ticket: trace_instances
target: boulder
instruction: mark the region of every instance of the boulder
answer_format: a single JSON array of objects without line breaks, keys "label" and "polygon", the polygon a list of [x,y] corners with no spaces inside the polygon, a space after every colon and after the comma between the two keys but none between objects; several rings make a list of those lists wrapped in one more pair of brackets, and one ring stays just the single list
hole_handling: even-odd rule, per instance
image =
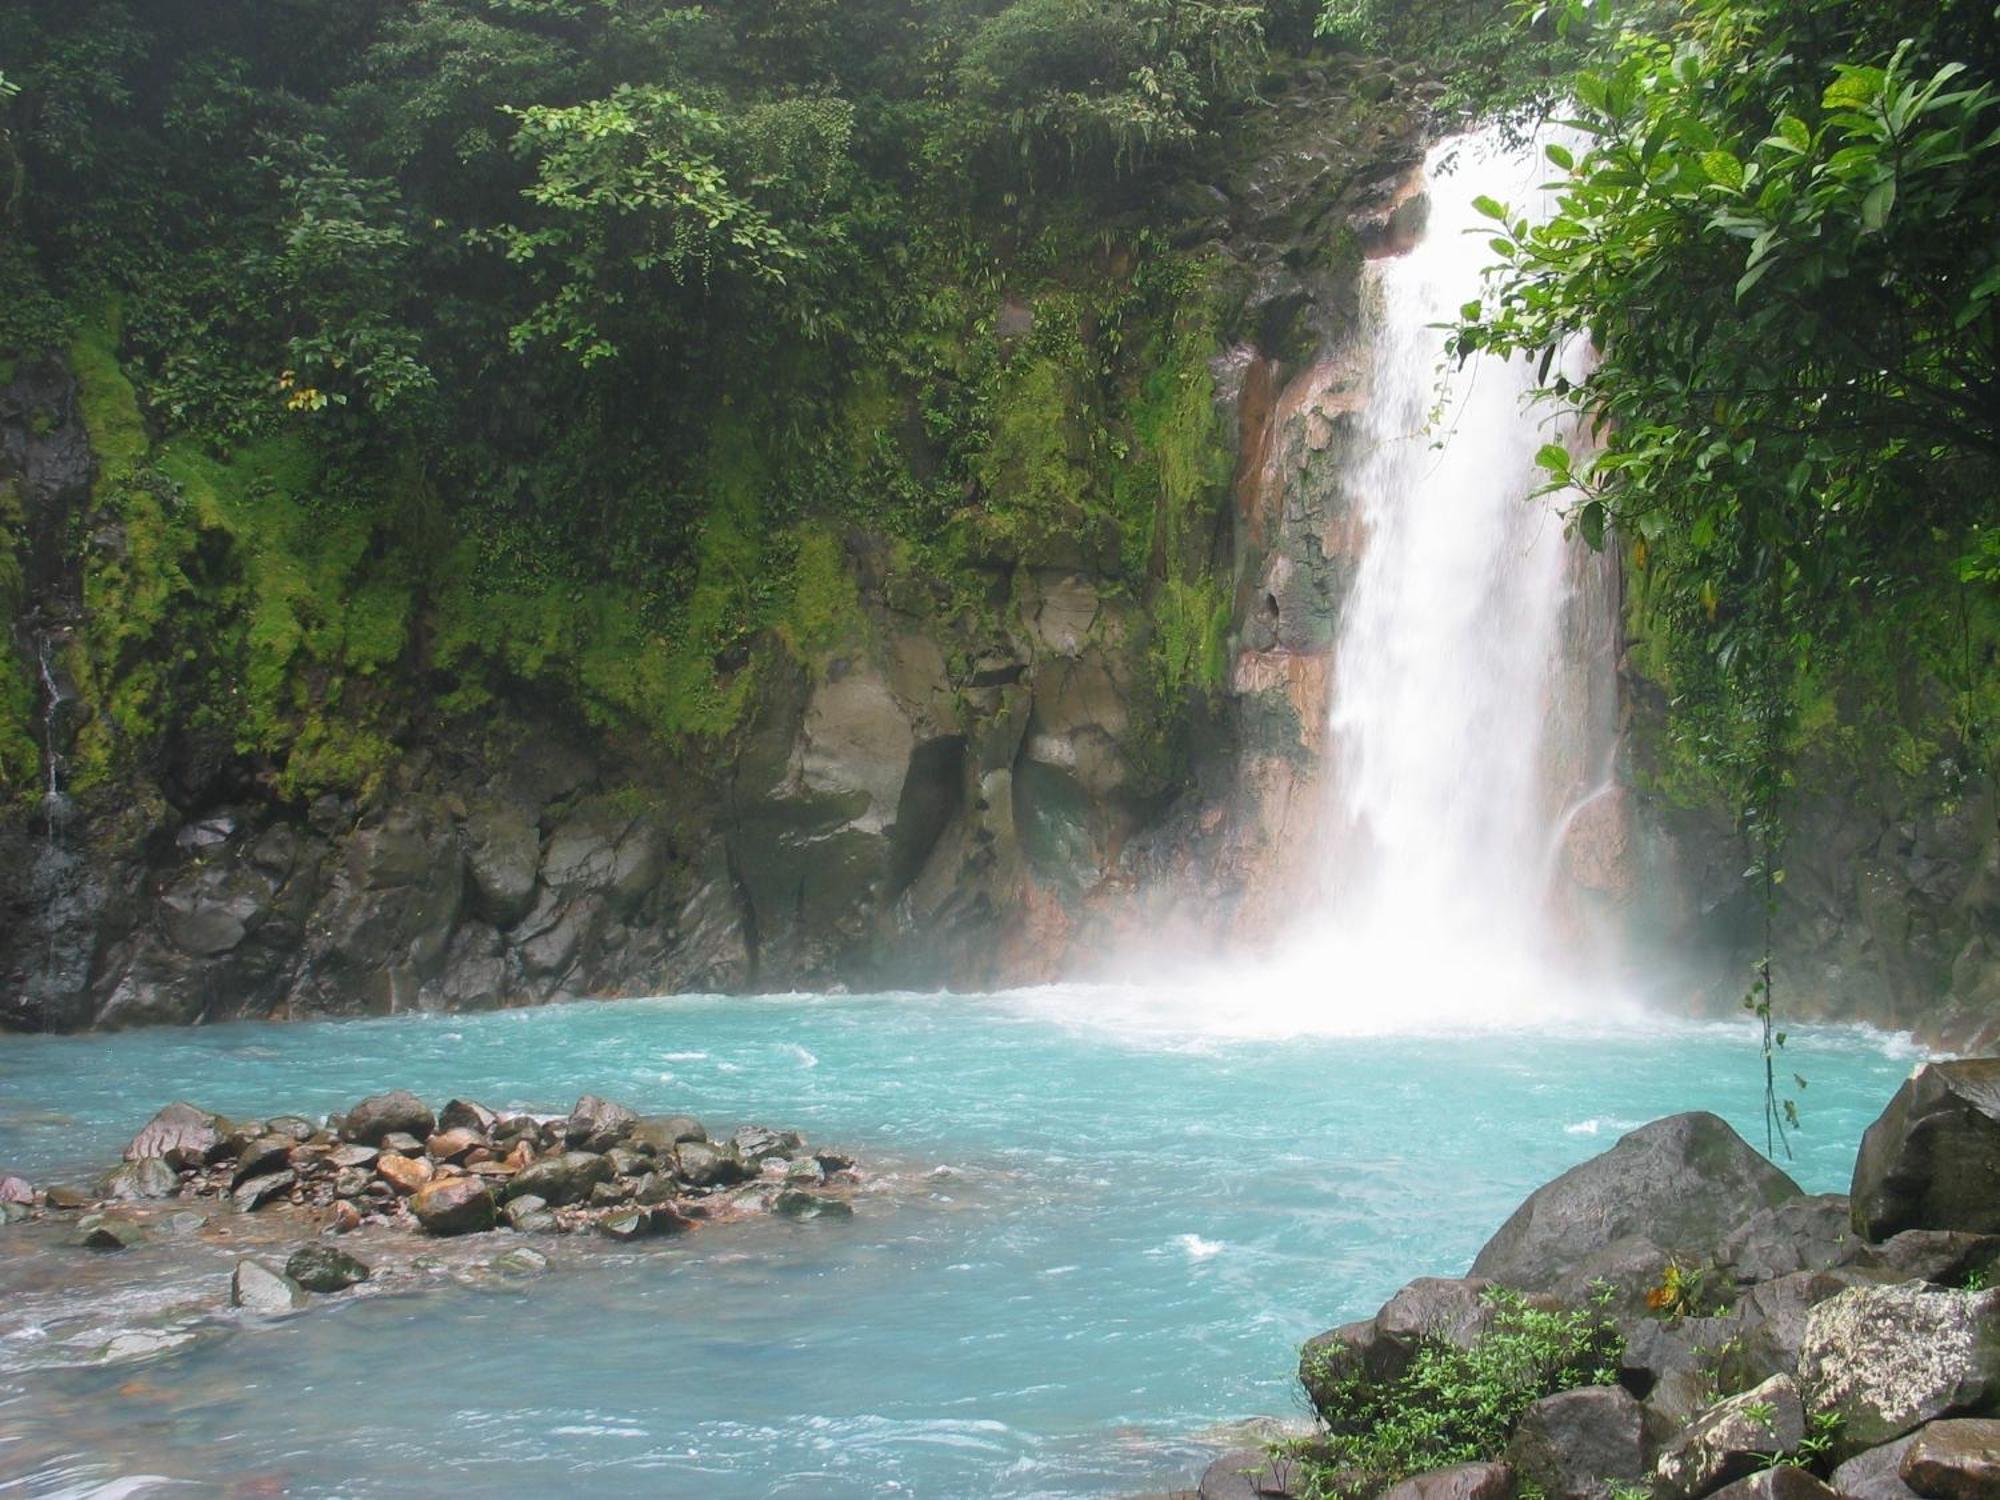
[{"label": "boulder", "polygon": [[726,1186],[752,1179],[758,1175],[757,1170],[743,1161],[732,1146],[719,1147],[705,1142],[684,1142],[676,1148],[677,1175],[692,1187],[705,1188]]},{"label": "boulder", "polygon": [[1529,1196],[1478,1254],[1471,1273],[1530,1291],[1548,1290],[1610,1242],[1628,1236],[1641,1237],[1689,1262],[1713,1261],[1732,1232],[1760,1210],[1802,1196],[1801,1190],[1713,1114],[1697,1112],[1668,1117],[1631,1132],[1606,1152],[1575,1167]]},{"label": "boulder", "polygon": [[534,902],[541,851],[540,833],[529,810],[514,802],[498,802],[472,809],[461,826],[473,907],[478,914],[500,928],[510,927],[526,915]]},{"label": "boulder", "polygon": [[1835,1491],[1804,1469],[1792,1466],[1781,1466],[1736,1481],[1713,1493],[1709,1500],[1842,1500]]},{"label": "boulder", "polygon": [[149,1157],[125,1162],[108,1174],[99,1185],[99,1196],[108,1200],[151,1200],[172,1197],[179,1191],[179,1177],[175,1170],[161,1157]]},{"label": "boulder", "polygon": [[1406,1372],[1422,1341],[1429,1338],[1465,1349],[1491,1325],[1493,1314],[1483,1295],[1493,1284],[1485,1279],[1422,1277],[1401,1288],[1372,1319],[1341,1326],[1308,1340],[1301,1353],[1299,1378],[1316,1408],[1331,1421],[1341,1387],[1359,1378],[1371,1384],[1387,1384]]},{"label": "boulder", "polygon": [[1514,1492],[1513,1475],[1506,1465],[1497,1463],[1472,1463],[1412,1476],[1384,1490],[1378,1500],[1507,1500]]},{"label": "boulder", "polygon": [[1914,1281],[1900,1285],[1854,1288],[1814,1307],[1809,1314],[1799,1362],[1799,1382],[1813,1411],[1837,1412],[1841,1419],[1839,1450],[1845,1455],[1882,1444],[1930,1420],[1971,1410],[2000,1393],[2000,1291],[1976,1293],[1947,1291]]},{"label": "boulder", "polygon": [[352,1144],[344,1144],[335,1148],[327,1159],[334,1168],[341,1169],[372,1167],[381,1154],[377,1148]]},{"label": "boulder", "polygon": [[132,1221],[107,1215],[93,1215],[80,1222],[79,1227],[82,1231],[80,1243],[84,1248],[100,1251],[120,1251],[135,1248],[147,1242],[148,1236],[140,1225]]},{"label": "boulder", "polygon": [[2000,1057],[1924,1064],[1901,1088],[1861,1141],[1850,1193],[1854,1228],[1865,1238],[1875,1242],[1907,1229],[1940,1229],[2000,1234]]},{"label": "boulder", "polygon": [[393,1153],[410,1157],[417,1157],[424,1153],[424,1141],[414,1135],[401,1131],[393,1131],[385,1134],[380,1138],[379,1145],[384,1153]]},{"label": "boulder", "polygon": [[740,1128],[731,1135],[730,1142],[744,1159],[757,1162],[776,1157],[788,1157],[804,1147],[803,1139],[794,1131],[777,1132],[761,1125],[751,1125]]},{"label": "boulder", "polygon": [[134,1162],[158,1157],[178,1171],[205,1165],[221,1152],[224,1136],[216,1116],[184,1102],[175,1102],[160,1110],[124,1149],[124,1160]]},{"label": "boulder", "polygon": [[28,1206],[34,1202],[34,1191],[32,1186],[26,1179],[12,1175],[0,1175],[0,1204]]},{"label": "boulder", "polygon": [[572,1146],[591,1151],[601,1152],[624,1139],[638,1119],[636,1114],[625,1106],[587,1094],[578,1100],[567,1120],[568,1140]]},{"label": "boulder", "polygon": [[55,1184],[43,1188],[42,1199],[48,1208],[61,1212],[79,1210],[90,1206],[92,1200],[89,1195],[77,1189],[63,1185]]},{"label": "boulder", "polygon": [[282,1194],[287,1194],[297,1183],[296,1173],[287,1168],[265,1174],[242,1182],[233,1189],[232,1199],[240,1210],[255,1211]]},{"label": "boulder", "polygon": [[454,1098],[446,1104],[438,1116],[438,1126],[441,1131],[470,1130],[484,1136],[491,1136],[501,1121],[497,1113],[475,1102]]},{"label": "boulder", "polygon": [[1831,1476],[1832,1485],[1839,1494],[1852,1500],[1920,1500],[1901,1478],[1900,1467],[1904,1454],[1915,1440],[1915,1434],[1910,1434],[1884,1445],[1865,1450],[1838,1466]]},{"label": "boulder", "polygon": [[339,1292],[368,1279],[371,1273],[367,1265],[345,1252],[327,1245],[309,1245],[293,1253],[285,1263],[285,1274],[307,1291],[326,1294]]},{"label": "boulder", "polygon": [[1846,1195],[1826,1194],[1798,1197],[1757,1211],[1725,1239],[1718,1258],[1721,1268],[1741,1285],[1764,1282],[1805,1271],[1827,1270],[1851,1262],[1862,1247],[1852,1228],[1850,1203]]},{"label": "boulder", "polygon": [[2000,1495],[2000,1421],[1989,1419],[1961,1419],[1933,1422],[1919,1431],[1900,1462],[1900,1476],[1912,1491],[1931,1500],[1989,1500]]},{"label": "boulder", "polygon": [[230,1298],[231,1304],[256,1313],[281,1314],[304,1306],[307,1299],[306,1291],[286,1273],[258,1260],[246,1258],[238,1261],[232,1276]]},{"label": "boulder", "polygon": [[484,1144],[484,1137],[476,1131],[462,1127],[442,1131],[428,1139],[424,1148],[427,1155],[439,1162],[457,1161]]},{"label": "boulder", "polygon": [[650,1213],[644,1210],[631,1210],[608,1216],[598,1221],[596,1228],[600,1234],[615,1241],[628,1242],[644,1238],[652,1234],[653,1228]]},{"label": "boulder", "polygon": [[1790,1377],[1777,1375],[1751,1390],[1717,1403],[1666,1444],[1654,1465],[1653,1488],[1656,1500],[1690,1500],[1767,1466],[1768,1456],[1792,1453],[1805,1436],[1805,1417],[1799,1392]]},{"label": "boulder", "polygon": [[374,1179],[371,1172],[364,1167],[342,1168],[336,1172],[333,1182],[333,1191],[336,1198],[344,1200],[357,1198],[363,1196]]},{"label": "boulder", "polygon": [[1197,1492],[1198,1500],[1268,1500],[1272,1497],[1288,1500],[1307,1493],[1307,1477],[1294,1460],[1274,1456],[1261,1449],[1242,1449],[1227,1453],[1210,1464],[1201,1477]]},{"label": "boulder", "polygon": [[394,1133],[406,1134],[420,1141],[436,1132],[436,1121],[431,1109],[413,1094],[402,1089],[362,1099],[345,1117],[340,1132],[341,1140],[370,1145],[380,1144],[384,1136]]},{"label": "boulder", "polygon": [[1801,1272],[1746,1288],[1731,1313],[1736,1333],[1721,1349],[1716,1368],[1728,1387],[1746,1389],[1778,1374],[1796,1375],[1811,1308],[1857,1285],[1874,1285],[1879,1279],[1850,1267],[1822,1272]]},{"label": "boulder", "polygon": [[509,1196],[534,1195],[556,1207],[586,1200],[595,1185],[608,1180],[612,1174],[611,1162],[601,1154],[571,1151],[531,1163],[508,1181]]},{"label": "boulder", "polygon": [[1619,1367],[1620,1384],[1642,1400],[1667,1376],[1712,1365],[1715,1351],[1738,1333],[1734,1319],[1715,1317],[1711,1318],[1683,1318],[1670,1322],[1654,1318],[1637,1319],[1624,1341]]},{"label": "boulder", "polygon": [[295,1142],[285,1135],[262,1135],[246,1143],[240,1150],[233,1176],[233,1184],[239,1184],[252,1178],[281,1169],[287,1165]]},{"label": "boulder", "polygon": [[1612,1481],[1635,1486],[1647,1475],[1643,1414],[1638,1402],[1619,1386],[1597,1386],[1561,1392],[1538,1400],[1521,1417],[1505,1456],[1519,1484],[1537,1486],[1548,1500],[1609,1500]]},{"label": "boulder", "polygon": [[490,1188],[478,1177],[457,1177],[433,1182],[419,1189],[411,1199],[411,1209],[426,1233],[443,1236],[482,1232],[493,1229],[496,1217],[496,1202]]},{"label": "boulder", "polygon": [[523,1221],[533,1218],[546,1218],[553,1224],[553,1217],[547,1213],[548,1203],[540,1197],[530,1194],[509,1199],[502,1210],[502,1215],[510,1227],[520,1230],[529,1227]]},{"label": "boulder", "polygon": [[700,1121],[690,1116],[648,1116],[635,1121],[626,1139],[636,1149],[648,1149],[659,1155],[670,1154],[681,1142],[704,1142],[709,1138]]},{"label": "boulder", "polygon": [[436,1170],[429,1161],[421,1157],[413,1157],[391,1152],[380,1156],[375,1165],[377,1175],[390,1184],[398,1193],[407,1196],[415,1193],[431,1182]]},{"label": "boulder", "polygon": [[1961,1231],[1912,1229],[1897,1233],[1879,1245],[1859,1245],[1854,1263],[1858,1267],[1880,1273],[1881,1278],[1896,1281],[1918,1279],[1946,1285],[1962,1285],[1970,1275],[1990,1273],[2000,1261],[2000,1236]]}]

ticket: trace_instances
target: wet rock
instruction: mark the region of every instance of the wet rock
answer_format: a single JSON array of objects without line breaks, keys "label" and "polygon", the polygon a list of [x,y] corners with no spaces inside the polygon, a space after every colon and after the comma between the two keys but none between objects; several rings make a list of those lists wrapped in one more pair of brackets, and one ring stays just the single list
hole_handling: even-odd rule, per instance
[{"label": "wet rock", "polygon": [[236,1186],[231,1195],[237,1207],[245,1211],[255,1211],[274,1199],[289,1192],[297,1183],[296,1173],[286,1168],[251,1179]]},{"label": "wet rock", "polygon": [[330,1246],[316,1244],[301,1248],[290,1256],[285,1265],[285,1274],[308,1292],[327,1294],[343,1291],[368,1279],[372,1271],[367,1265],[349,1254]]},{"label": "wet rock", "polygon": [[372,1167],[381,1154],[376,1148],[352,1144],[345,1144],[337,1147],[329,1154],[328,1161],[334,1168],[341,1169]]},{"label": "wet rock", "polygon": [[332,1189],[336,1197],[344,1200],[358,1198],[364,1195],[374,1179],[367,1167],[344,1168],[337,1172],[333,1180]]},{"label": "wet rock", "polygon": [[1799,1272],[1825,1270],[1851,1262],[1862,1246],[1852,1227],[1850,1203],[1845,1195],[1828,1194],[1799,1197],[1758,1211],[1726,1238],[1719,1257],[1720,1267],[1741,1285],[1769,1281]]},{"label": "wet rock", "polygon": [[516,1174],[509,1183],[509,1196],[534,1195],[556,1207],[585,1200],[594,1186],[609,1179],[612,1174],[611,1163],[601,1154],[569,1150],[560,1155],[534,1162]]},{"label": "wet rock", "polygon": [[264,1135],[246,1144],[239,1154],[233,1177],[234,1185],[279,1169],[287,1165],[295,1143],[286,1135]]},{"label": "wet rock", "polygon": [[382,1136],[379,1143],[383,1152],[413,1157],[424,1154],[424,1141],[413,1135],[399,1131],[393,1131]]},{"label": "wet rock", "polygon": [[462,826],[472,905],[478,914],[499,928],[509,928],[527,915],[534,901],[541,850],[540,834],[527,808],[510,801],[488,804],[471,810]]},{"label": "wet rock", "polygon": [[1900,1467],[1904,1454],[1915,1440],[1914,1432],[1887,1444],[1863,1451],[1837,1467],[1831,1477],[1832,1486],[1841,1496],[1856,1500],[1920,1500],[1901,1478]]},{"label": "wet rock", "polygon": [[1642,1410],[1629,1393],[1614,1385],[1565,1391],[1536,1401],[1522,1416],[1507,1450],[1507,1461],[1519,1482],[1537,1486],[1551,1500],[1609,1500],[1611,1480],[1635,1485],[1647,1475]]},{"label": "wet rock", "polygon": [[1815,1306],[1855,1286],[1874,1284],[1875,1278],[1847,1267],[1831,1271],[1798,1273],[1746,1288],[1731,1313],[1737,1332],[1719,1351],[1717,1370],[1731,1388],[1744,1389],[1777,1374],[1796,1375],[1810,1311]]},{"label": "wet rock", "polygon": [[154,1158],[162,1159],[177,1170],[187,1170],[207,1164],[221,1151],[224,1137],[216,1116],[186,1103],[177,1101],[160,1110],[124,1149],[124,1160],[133,1162]]},{"label": "wet rock", "polygon": [[89,1195],[77,1189],[64,1185],[51,1185],[43,1189],[42,1198],[48,1208],[59,1211],[74,1211],[89,1207],[92,1201]]},{"label": "wet rock", "polygon": [[1620,1384],[1643,1400],[1664,1377],[1686,1370],[1698,1370],[1711,1363],[1714,1351],[1737,1333],[1737,1323],[1731,1318],[1683,1318],[1670,1322],[1649,1318],[1636,1321],[1628,1332],[1620,1358]]},{"label": "wet rock", "polygon": [[470,1130],[482,1136],[492,1136],[501,1122],[499,1115],[479,1103],[454,1098],[446,1104],[438,1116],[438,1126],[441,1131]]},{"label": "wet rock", "polygon": [[477,1177],[459,1177],[431,1183],[417,1191],[411,1199],[411,1209],[426,1232],[442,1236],[482,1232],[493,1229],[496,1217],[496,1202],[489,1187]]},{"label": "wet rock", "polygon": [[457,1162],[484,1144],[484,1138],[476,1132],[464,1127],[440,1132],[425,1143],[424,1150],[434,1160],[442,1162]]},{"label": "wet rock", "polygon": [[82,1220],[79,1226],[82,1232],[79,1243],[86,1249],[115,1252],[135,1248],[146,1243],[148,1236],[141,1226],[129,1220],[107,1215],[94,1215]]},{"label": "wet rock", "polygon": [[1430,1338],[1464,1348],[1491,1324],[1492,1313],[1483,1295],[1493,1284],[1485,1279],[1424,1277],[1407,1284],[1371,1319],[1349,1324],[1314,1337],[1302,1349],[1299,1378],[1323,1416],[1334,1403],[1336,1390],[1355,1375],[1381,1385],[1395,1380],[1408,1369],[1423,1339]]},{"label": "wet rock", "polygon": [[388,1153],[379,1157],[376,1163],[376,1173],[394,1187],[396,1191],[406,1196],[416,1193],[433,1179],[435,1170],[430,1162],[420,1157],[410,1157],[395,1153]]},{"label": "wet rock", "polygon": [[585,1150],[601,1152],[626,1138],[638,1119],[636,1114],[622,1105],[591,1095],[587,1095],[577,1101],[568,1118],[567,1124],[569,1144]]},{"label": "wet rock", "polygon": [[1915,1492],[1932,1500],[1989,1500],[2000,1495],[2000,1421],[1988,1419],[1958,1419],[1931,1423],[1919,1431],[1902,1458],[1899,1477]]},{"label": "wet rock", "polygon": [[551,1263],[548,1256],[528,1246],[517,1246],[496,1257],[490,1264],[497,1272],[517,1276],[530,1276],[542,1274],[550,1268]]},{"label": "wet rock", "polygon": [[1854,1228],[1873,1242],[1907,1229],[1939,1229],[1994,1233],[2000,1229],[2000,1059],[1985,1058],[1924,1064],[1898,1091],[1885,1111],[1862,1137],[1850,1192]]},{"label": "wet rock", "polygon": [[1945,1291],[1914,1281],[1900,1285],[1849,1289],[1810,1310],[1800,1356],[1799,1381],[1813,1410],[1836,1412],[1841,1418],[1839,1449],[1844,1455],[1880,1445],[1930,1420],[1974,1409],[2000,1392],[2000,1291],[1979,1293]]},{"label": "wet rock", "polygon": [[749,1180],[758,1175],[755,1169],[744,1163],[732,1146],[718,1147],[710,1143],[690,1141],[676,1147],[677,1175],[693,1187],[706,1188],[727,1186]]},{"label": "wet rock", "polygon": [[345,1198],[332,1204],[330,1226],[335,1234],[348,1234],[359,1228],[361,1223],[361,1213],[354,1203]]},{"label": "wet rock", "polygon": [[1307,1493],[1307,1476],[1293,1460],[1273,1456],[1261,1449],[1242,1449],[1225,1454],[1210,1464],[1201,1478],[1197,1492],[1198,1500],[1268,1500],[1271,1496],[1287,1500]]},{"label": "wet rock", "polygon": [[230,1298],[231,1304],[253,1312],[265,1314],[281,1314],[303,1307],[308,1299],[305,1290],[287,1274],[259,1260],[247,1258],[238,1261],[232,1276]]},{"label": "wet rock", "polygon": [[597,1223],[597,1231],[607,1238],[622,1242],[629,1242],[650,1236],[654,1232],[650,1212],[642,1210],[633,1210],[608,1216]]},{"label": "wet rock", "polygon": [[31,1205],[34,1200],[34,1191],[32,1186],[26,1179],[11,1175],[0,1175],[0,1204]]},{"label": "wet rock", "polygon": [[700,1121],[690,1116],[644,1116],[634,1123],[627,1137],[629,1144],[638,1149],[648,1149],[659,1155],[669,1155],[681,1142],[705,1142],[708,1136]]},{"label": "wet rock", "polygon": [[524,1220],[538,1217],[547,1219],[553,1224],[553,1216],[547,1213],[549,1205],[542,1197],[529,1194],[508,1199],[501,1212],[509,1226],[518,1230],[525,1228]]},{"label": "wet rock", "polygon": [[802,1149],[804,1142],[796,1132],[778,1132],[763,1126],[753,1125],[742,1127],[732,1134],[730,1143],[745,1160],[760,1162],[775,1157],[787,1157]]},{"label": "wet rock", "polygon": [[413,1137],[419,1142],[436,1132],[436,1120],[430,1108],[414,1095],[404,1090],[396,1090],[362,1100],[344,1118],[339,1134],[342,1140],[369,1145],[378,1145],[387,1134],[398,1133]]},{"label": "wet rock", "polygon": [[296,1143],[308,1142],[321,1133],[311,1122],[300,1116],[280,1116],[270,1120],[266,1127],[269,1134],[284,1136]]},{"label": "wet rock", "polygon": [[853,1218],[853,1205],[844,1199],[792,1189],[788,1189],[779,1193],[772,1206],[772,1211],[784,1217],[800,1220],[823,1218]]},{"label": "wet rock", "polygon": [[156,1200],[174,1196],[179,1190],[179,1175],[161,1157],[150,1157],[124,1163],[107,1175],[99,1185],[99,1195],[106,1200]]},{"label": "wet rock", "polygon": [[9,1225],[28,1221],[33,1215],[32,1209],[26,1204],[0,1200],[0,1225]]},{"label": "wet rock", "polygon": [[1732,1232],[1760,1210],[1803,1195],[1795,1182],[1771,1165],[1716,1115],[1700,1112],[1669,1117],[1633,1131],[1606,1152],[1571,1169],[1530,1196],[1489,1241],[1472,1264],[1472,1273],[1529,1291],[1548,1290],[1615,1238],[1638,1235],[1689,1262],[1713,1261]]},{"label": "wet rock", "polygon": [[1717,1403],[1666,1445],[1655,1465],[1653,1478],[1656,1500],[1690,1500],[1766,1466],[1768,1455],[1794,1452],[1805,1436],[1805,1418],[1799,1392],[1791,1379],[1780,1374],[1749,1391]]},{"label": "wet rock", "polygon": [[648,1206],[672,1202],[678,1192],[678,1184],[670,1175],[657,1172],[643,1174],[635,1183],[631,1196],[636,1203]]},{"label": "wet rock", "polygon": [[652,1205],[648,1210],[649,1219],[655,1235],[673,1235],[687,1232],[694,1227],[694,1220],[681,1212],[674,1204]]},{"label": "wet rock", "polygon": [[1472,1463],[1413,1476],[1383,1491],[1378,1500],[1507,1500],[1514,1492],[1513,1474],[1506,1465],[1498,1463]]},{"label": "wet rock", "polygon": [[593,1207],[606,1207],[627,1202],[630,1196],[630,1188],[615,1179],[596,1184],[591,1188],[588,1200],[589,1205]]}]

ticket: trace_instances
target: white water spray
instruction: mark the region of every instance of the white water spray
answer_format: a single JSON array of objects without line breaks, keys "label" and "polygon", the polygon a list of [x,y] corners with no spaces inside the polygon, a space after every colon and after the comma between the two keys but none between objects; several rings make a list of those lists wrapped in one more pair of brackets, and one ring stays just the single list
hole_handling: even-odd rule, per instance
[{"label": "white water spray", "polygon": [[1574,442],[1570,423],[1531,399],[1538,373],[1530,361],[1481,358],[1452,370],[1445,327],[1478,295],[1493,252],[1474,198],[1487,195],[1528,216],[1546,212],[1544,140],[1510,143],[1496,130],[1445,142],[1426,162],[1429,227],[1409,254],[1373,263],[1366,272],[1368,394],[1344,490],[1364,535],[1357,572],[1340,610],[1326,764],[1327,812],[1317,904],[1304,892],[1299,934],[1272,962],[1147,986],[1127,1005],[1103,988],[1075,1000],[1112,1024],[1226,1035],[1354,1034],[1630,1021],[1633,1010],[1592,976],[1575,939],[1554,920],[1555,851],[1572,808],[1602,787],[1615,731],[1615,695],[1607,686],[1614,626],[1608,594],[1549,502],[1533,497],[1543,478],[1534,457],[1545,442]]}]

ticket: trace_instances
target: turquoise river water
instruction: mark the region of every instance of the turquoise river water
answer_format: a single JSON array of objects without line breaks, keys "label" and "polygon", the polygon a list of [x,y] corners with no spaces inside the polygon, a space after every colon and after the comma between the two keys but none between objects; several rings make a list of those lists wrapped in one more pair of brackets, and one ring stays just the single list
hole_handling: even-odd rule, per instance
[{"label": "turquoise river water", "polygon": [[[233,1115],[331,1111],[387,1086],[552,1111],[593,1090],[649,1111],[693,1110],[715,1129],[760,1120],[854,1149],[873,1175],[853,1221],[741,1224],[639,1249],[552,1242],[557,1269],[526,1284],[440,1281],[423,1295],[350,1298],[274,1323],[237,1320],[139,1367],[101,1362],[60,1296],[21,1297],[0,1319],[0,1495],[276,1494],[330,1496],[1000,1497],[1128,1495],[1188,1484],[1232,1418],[1303,1415],[1291,1376],[1301,1339],[1371,1310],[1413,1275],[1456,1274],[1527,1191],[1647,1119],[1692,1107],[1716,1110],[1750,1135],[1760,1118],[1756,1047],[1746,1026],[1660,1023],[1447,1035],[1240,1037],[1092,1027],[1090,991],[987,998],[885,997],[637,1001],[496,1014],[0,1040],[0,1165],[46,1181],[103,1167],[156,1106],[180,1096]],[[1859,1135],[1912,1065],[1910,1049],[1869,1031],[1795,1031],[1788,1062],[1809,1081],[1793,1173],[1809,1190],[1844,1190]],[[225,1302],[227,1257],[172,1261]]]}]

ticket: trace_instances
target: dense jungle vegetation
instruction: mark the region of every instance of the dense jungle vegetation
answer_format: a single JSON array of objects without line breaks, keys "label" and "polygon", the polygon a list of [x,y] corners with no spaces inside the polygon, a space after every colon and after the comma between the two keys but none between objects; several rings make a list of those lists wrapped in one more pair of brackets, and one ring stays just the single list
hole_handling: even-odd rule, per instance
[{"label": "dense jungle vegetation", "polygon": [[[1548,150],[1564,207],[1539,227],[1494,204],[1495,293],[1464,316],[1464,347],[1530,351],[1588,335],[1603,356],[1588,381],[1551,390],[1594,420],[1596,449],[1543,455],[1586,539],[1625,550],[1640,664],[1671,696],[1675,734],[1655,774],[1669,792],[1734,800],[1775,851],[1786,788],[1815,756],[1983,786],[1992,772],[2000,182],[2000,14],[1987,4],[1705,0],[1630,8],[1589,0],[1520,8],[1474,0],[1014,0],[264,0],[25,0],[0,17],[0,374],[59,350],[79,377],[117,546],[64,539],[86,562],[78,674],[101,705],[79,748],[81,782],[141,747],[220,737],[294,794],[366,781],[389,758],[401,676],[447,715],[524,688],[563,694],[600,727],[676,737],[720,734],[741,715],[755,650],[820,650],[851,627],[856,602],[838,538],[856,524],[893,539],[893,570],[923,611],[991,609],[991,564],[1019,558],[1093,566],[1149,602],[1163,695],[1215,684],[1228,605],[1190,519],[1222,479],[1209,364],[1223,318],[1200,256],[1161,235],[1159,199],[1269,80],[1274,60],[1315,50],[1422,59],[1453,87],[1440,111],[1498,102],[1576,116],[1574,142]],[[0,676],[0,780],[18,793],[35,777],[34,688],[24,664]],[[12,612],[25,594],[21,547],[0,580]],[[1033,330],[1009,335],[998,310],[1032,301]]]},{"label": "dense jungle vegetation", "polygon": [[[386,764],[407,678],[445,715],[525,687],[569,699],[595,725],[674,738],[720,734],[742,713],[754,650],[823,648],[849,627],[855,606],[838,536],[857,523],[894,540],[893,566],[921,610],[988,607],[992,562],[1043,556],[1096,567],[1158,601],[1162,690],[1182,693],[1219,670],[1219,599],[1181,513],[1216,493],[1222,448],[1209,396],[1214,314],[1199,262],[1151,232],[1149,196],[1255,88],[1272,49],[1311,45],[1312,6],[1177,0],[730,0],[362,0],[31,3],[0,12],[0,375],[60,351],[78,375],[116,545],[64,538],[85,559],[86,631],[73,666],[100,713],[86,725],[74,772],[86,787],[128,755],[219,739],[293,795],[364,783]],[[0,691],[0,781],[19,794],[36,776],[35,691],[24,662]],[[1003,296],[1032,299],[1035,326],[1004,352],[995,324]],[[14,612],[27,586],[18,567],[0,581]]]}]

